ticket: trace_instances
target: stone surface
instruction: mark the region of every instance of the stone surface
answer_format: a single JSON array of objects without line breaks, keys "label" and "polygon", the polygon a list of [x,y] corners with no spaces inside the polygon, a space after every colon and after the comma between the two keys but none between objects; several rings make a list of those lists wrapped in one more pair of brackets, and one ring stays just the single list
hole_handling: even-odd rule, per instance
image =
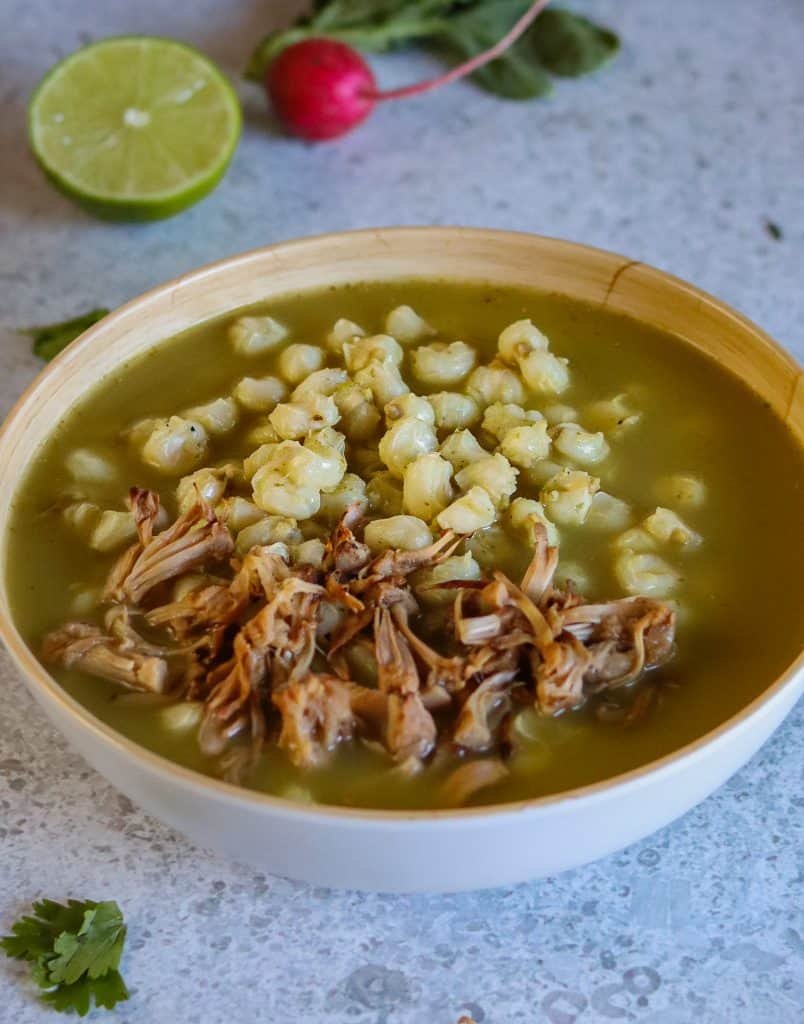
[{"label": "stone surface", "polygon": [[[147,32],[188,38],[236,74],[256,36],[300,5],[237,0],[169,4],[161,0],[4,0],[0,14],[2,192],[0,196],[0,411],[5,412],[38,367],[12,326],[63,318],[93,305],[114,305],[186,269],[250,247],[297,235],[390,223],[457,223],[514,228],[562,236],[624,252],[696,282],[755,319],[802,358],[804,351],[804,75],[804,10],[799,0],[655,4],[576,0],[576,5],[621,31],[626,48],[614,66],[591,80],[563,83],[544,104],[504,104],[466,85],[380,110],[361,131],[335,145],[310,148],[274,135],[258,90],[239,85],[248,116],[244,138],[227,179],[211,197],[177,219],[143,227],[92,222],[47,186],[25,152],[24,109],[31,87],[52,62],[88,39],[121,32]],[[462,1012],[485,1024],[633,1021],[660,1024],[785,1024],[804,1020],[803,850],[804,710],[801,704],[762,752],[722,790],[670,828],[615,856],[560,877],[507,890],[448,897],[386,897],[324,891],[264,876],[207,855],[142,813],[83,764],[48,726],[3,657],[0,668],[0,932],[37,896],[111,896],[123,904],[131,929],[125,968],[133,998],[113,1016],[116,1021],[216,1024],[234,1019],[381,1024],[454,1024]],[[24,1024],[47,1020],[15,964],[0,962],[0,1020]],[[397,54],[376,62],[384,84],[401,84],[435,67],[426,57]]]}]

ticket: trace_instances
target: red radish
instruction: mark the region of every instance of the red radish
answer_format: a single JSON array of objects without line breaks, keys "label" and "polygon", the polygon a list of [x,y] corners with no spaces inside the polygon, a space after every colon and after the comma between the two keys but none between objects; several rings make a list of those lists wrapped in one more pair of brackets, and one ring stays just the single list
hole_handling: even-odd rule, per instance
[{"label": "red radish", "polygon": [[291,45],[284,49],[270,66],[266,76],[266,87],[275,111],[282,122],[292,133],[312,141],[331,139],[350,131],[370,114],[375,104],[376,83],[372,71],[359,53],[345,44],[325,38],[314,38]]},{"label": "red radish", "polygon": [[266,90],[278,117],[290,132],[311,141],[327,140],[346,134],[368,117],[377,102],[418,95],[465,77],[502,54],[527,28],[546,5],[549,0],[536,0],[515,24],[494,46],[442,75],[395,90],[379,91],[372,71],[357,51],[343,43],[323,37],[305,40],[286,47],[268,68],[265,80]]}]

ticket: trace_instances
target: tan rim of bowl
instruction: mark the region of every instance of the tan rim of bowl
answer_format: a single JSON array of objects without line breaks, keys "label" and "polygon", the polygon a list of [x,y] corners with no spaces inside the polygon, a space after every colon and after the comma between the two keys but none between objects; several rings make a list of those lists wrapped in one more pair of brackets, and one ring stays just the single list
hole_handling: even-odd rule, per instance
[{"label": "tan rim of bowl", "polygon": [[[140,317],[166,301],[178,321],[192,309],[195,318],[184,327],[218,316],[255,301],[244,285],[242,299],[237,300],[237,287],[227,289],[231,301],[223,306],[215,296],[215,280],[227,275],[250,282],[249,268],[262,263],[261,273],[275,272],[290,283],[280,291],[287,293],[327,282],[342,283],[358,278],[360,265],[371,268],[369,279],[444,277],[488,283],[529,285],[537,290],[564,293],[647,322],[682,339],[721,362],[764,398],[804,450],[804,373],[790,354],[749,320],[710,295],[663,271],[606,251],[566,241],[522,233],[458,227],[376,229],[311,237],[258,249],[199,268],[151,290],[123,305],[88,331],[40,373],[15,404],[0,431],[0,480],[9,499],[0,514],[4,527],[18,482],[7,478],[9,462],[19,458],[26,432],[48,415],[39,399],[61,379],[80,374],[96,340],[115,327],[117,336],[144,329]],[[395,821],[436,822],[457,827],[480,818],[493,818],[615,795],[645,784],[648,778],[672,773],[713,745],[718,745],[774,703],[804,666],[804,651],[753,701],[719,726],[662,758],[596,783],[547,796],[468,808],[402,811],[299,804],[294,801],[230,784],[179,765],[128,739],[98,719],[51,678],[22,639],[11,618],[5,582],[5,537],[0,540],[0,637],[23,676],[34,683],[43,702],[69,712],[85,731],[156,771],[170,775],[179,784],[219,801],[246,803],[273,813],[381,827]],[[439,253],[450,258],[449,272],[410,271],[417,253]],[[171,316],[161,315],[147,346],[133,345],[139,351],[183,328],[170,327]],[[489,272],[477,273],[478,260],[488,260]],[[712,340],[704,346],[696,336],[708,331]],[[123,362],[119,349],[112,364]],[[195,294],[201,282],[208,286]]]}]

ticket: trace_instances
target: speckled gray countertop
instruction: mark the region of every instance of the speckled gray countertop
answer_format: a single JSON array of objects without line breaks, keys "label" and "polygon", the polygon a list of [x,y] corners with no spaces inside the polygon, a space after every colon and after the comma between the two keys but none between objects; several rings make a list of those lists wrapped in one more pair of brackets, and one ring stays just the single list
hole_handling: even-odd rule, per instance
[{"label": "speckled gray countertop", "polygon": [[[2,85],[0,227],[0,410],[4,413],[39,367],[11,326],[59,319],[93,305],[113,305],[185,270],[240,250],[293,236],[388,223],[456,223],[532,230],[610,248],[685,276],[748,314],[799,355],[804,357],[804,6],[800,0],[677,0],[672,4],[616,0],[574,0],[622,33],[626,48],[614,66],[591,80],[562,84],[549,103],[506,105],[466,85],[380,111],[361,131],[334,146],[311,148],[272,135],[258,91],[243,85],[248,124],[230,173],[216,193],[178,219],[141,227],[93,222],[47,187],[25,152],[24,109],[30,89],[49,65],[87,39],[128,31],[172,35],[193,41],[235,75],[256,36],[300,5],[259,0],[173,4],[160,0],[3,0],[0,10],[0,78]],[[36,896],[111,896],[123,904],[131,929],[124,966],[133,997],[112,1016],[119,1021],[215,1024],[232,1020],[385,1024],[453,1024],[463,1011],[485,1024],[632,1021],[667,1024],[779,1024],[804,1021],[804,707],[800,706],[754,760],[724,788],[673,826],[618,855],[560,877],[506,890],[447,897],[382,897],[320,890],[258,874],[207,855],[138,810],[74,755],[43,718],[2,655],[0,671],[0,933]],[[16,967],[0,962],[0,1021],[27,1024],[48,1019]],[[388,85],[412,80],[432,67],[426,58],[392,56],[376,63]]]}]

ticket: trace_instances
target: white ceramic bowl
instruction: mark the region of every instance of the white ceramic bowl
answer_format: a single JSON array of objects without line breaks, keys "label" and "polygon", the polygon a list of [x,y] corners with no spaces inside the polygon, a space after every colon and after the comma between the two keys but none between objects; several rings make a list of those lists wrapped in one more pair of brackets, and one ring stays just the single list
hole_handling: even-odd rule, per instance
[{"label": "white ceramic bowl", "polygon": [[[133,800],[198,843],[274,873],[323,885],[392,891],[451,891],[512,883],[557,872],[603,856],[656,830],[691,808],[742,766],[780,723],[804,689],[804,654],[738,715],[694,743],[639,770],[565,794],[510,804],[457,811],[391,812],[304,806],[209,779],[152,754],[103,724],[55,683],[23,642],[9,614],[4,547],[0,555],[0,633],[30,690],[51,720],[88,762]],[[428,276],[531,286],[574,296],[635,317],[684,338],[745,378],[790,426],[800,442],[804,437],[804,389],[801,371],[793,359],[750,322],[689,285],[620,256],[555,240],[503,232],[441,228],[379,230],[309,239],[255,251],[198,270],[135,299],[92,328],[42,373],[12,411],[0,436],[0,491],[7,499],[19,485],[27,463],[58,420],[91,385],[126,360],[185,328],[259,300],[327,283]],[[10,501],[0,506],[0,538],[7,535]]]}]

